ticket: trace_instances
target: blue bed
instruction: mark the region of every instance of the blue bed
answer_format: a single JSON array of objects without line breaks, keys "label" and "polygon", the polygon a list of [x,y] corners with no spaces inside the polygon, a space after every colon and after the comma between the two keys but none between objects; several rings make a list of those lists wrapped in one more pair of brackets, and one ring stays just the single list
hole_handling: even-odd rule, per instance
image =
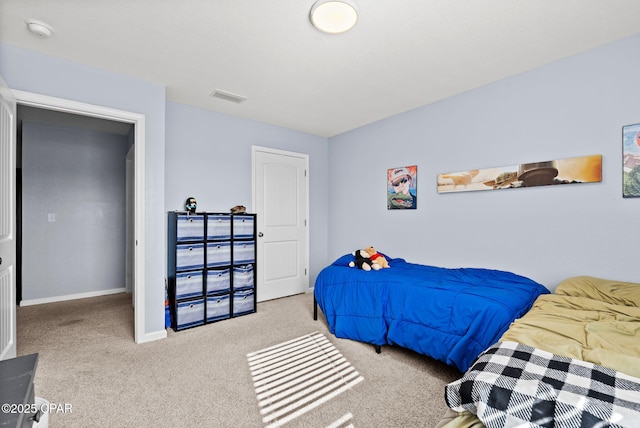
[{"label": "blue bed", "polygon": [[466,371],[477,356],[500,338],[513,321],[526,313],[539,295],[550,293],[545,287],[530,279],[510,272],[476,268],[461,268],[453,269],[409,263],[400,258],[388,259],[392,268],[375,271],[366,271],[347,266],[355,258],[350,254],[346,254],[321,271],[317,278],[314,289],[315,317],[319,306],[327,321],[330,332],[340,338],[346,338],[376,345],[396,345],[411,349],[456,367],[462,372]]}]

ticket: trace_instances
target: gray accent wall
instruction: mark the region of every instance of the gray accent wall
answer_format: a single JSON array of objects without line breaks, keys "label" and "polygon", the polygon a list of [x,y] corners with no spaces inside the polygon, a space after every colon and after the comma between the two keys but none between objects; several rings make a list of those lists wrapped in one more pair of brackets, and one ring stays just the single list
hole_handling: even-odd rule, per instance
[{"label": "gray accent wall", "polygon": [[39,299],[123,288],[125,284],[125,160],[130,143],[127,136],[28,122],[22,122],[22,138],[23,214],[22,219],[23,241],[22,295],[24,300]]},{"label": "gray accent wall", "polygon": [[[378,122],[332,138],[329,142],[330,192],[329,227],[329,253],[331,259],[369,244],[393,257],[401,257],[412,262],[449,267],[481,267],[508,270],[531,277],[553,290],[562,279],[579,274],[639,282],[640,198],[622,199],[622,126],[640,122],[640,39],[638,35]],[[491,191],[437,194],[436,179],[438,174],[581,156],[603,154],[603,179],[601,183]],[[386,169],[406,165],[418,165],[418,209],[413,211],[387,210],[385,195]]]}]

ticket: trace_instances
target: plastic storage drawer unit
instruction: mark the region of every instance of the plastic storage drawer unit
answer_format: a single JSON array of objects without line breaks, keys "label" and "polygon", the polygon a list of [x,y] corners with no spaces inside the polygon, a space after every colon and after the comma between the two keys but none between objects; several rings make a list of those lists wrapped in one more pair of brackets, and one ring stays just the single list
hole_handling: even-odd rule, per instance
[{"label": "plastic storage drawer unit", "polygon": [[215,240],[230,239],[231,235],[231,217],[228,215],[219,215],[209,214],[207,217],[207,240]]},{"label": "plastic storage drawer unit", "polygon": [[179,330],[204,324],[204,299],[197,299],[194,300],[178,302],[176,310],[176,329]]},{"label": "plastic storage drawer unit", "polygon": [[244,265],[242,266],[234,266],[233,271],[233,279],[234,289],[253,288],[254,286],[254,278],[253,265]]},{"label": "plastic storage drawer unit", "polygon": [[253,237],[254,233],[254,216],[249,216],[235,215],[233,219],[233,237],[237,239],[242,238],[249,238]]},{"label": "plastic storage drawer unit", "polygon": [[257,240],[257,218],[255,214],[247,213],[203,212],[191,213],[184,211],[168,211],[167,216],[168,224],[167,269],[165,303],[166,326],[177,331],[222,320],[256,312],[257,262],[256,258]]},{"label": "plastic storage drawer unit", "polygon": [[179,242],[198,240],[202,239],[204,235],[204,215],[189,215],[185,214],[183,215],[178,215],[176,221],[176,240]]},{"label": "plastic storage drawer unit", "polygon": [[234,264],[255,263],[255,246],[254,241],[240,241],[238,242],[234,242],[233,247],[233,258]]},{"label": "plastic storage drawer unit", "polygon": [[230,268],[224,268],[222,269],[211,269],[207,270],[207,277],[206,281],[207,287],[206,289],[208,294],[225,292],[230,290]]},{"label": "plastic storage drawer unit", "polygon": [[248,290],[242,290],[234,292],[233,301],[233,315],[235,316],[244,314],[254,312],[255,308],[255,294],[253,288]]},{"label": "plastic storage drawer unit", "polygon": [[201,296],[203,289],[203,274],[201,270],[199,271],[194,271],[180,272],[176,274],[176,279],[175,294],[177,299],[185,299],[185,298]]},{"label": "plastic storage drawer unit", "polygon": [[176,270],[180,271],[189,270],[202,269],[204,266],[204,243],[194,243],[192,244],[180,244],[176,245]]},{"label": "plastic storage drawer unit", "polygon": [[218,243],[207,243],[207,267],[212,267],[229,265],[231,260],[231,242],[220,242]]},{"label": "plastic storage drawer unit", "polygon": [[207,297],[207,310],[206,310],[208,322],[220,320],[230,318],[230,300],[229,294],[222,294],[224,295],[219,295]]}]

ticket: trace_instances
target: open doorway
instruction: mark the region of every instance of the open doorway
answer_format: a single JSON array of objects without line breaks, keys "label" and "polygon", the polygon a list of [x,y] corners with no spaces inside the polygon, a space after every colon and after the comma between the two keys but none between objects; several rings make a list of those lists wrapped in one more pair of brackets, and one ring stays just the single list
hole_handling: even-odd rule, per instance
[{"label": "open doorway", "polygon": [[133,128],[132,124],[19,105],[17,109],[18,134],[17,143],[18,188],[16,194],[18,203],[17,228],[17,259],[18,271],[16,289],[22,306],[132,291],[131,276],[126,275],[126,267],[133,263],[125,259],[134,253],[127,248],[133,242],[127,237],[129,218],[133,212],[127,205],[128,180],[134,180],[128,173],[128,154],[133,151]]},{"label": "open doorway", "polygon": [[[144,231],[145,227],[144,206],[145,195],[144,188],[144,142],[144,115],[117,110],[108,108],[18,91],[14,91],[19,108],[34,108],[59,114],[69,114],[69,119],[73,116],[72,120],[105,119],[102,124],[112,121],[108,126],[124,126],[128,128],[127,135],[131,145],[134,149],[128,153],[129,165],[122,168],[133,173],[132,186],[127,186],[131,194],[126,199],[133,202],[131,208],[130,237],[127,241],[135,248],[130,249],[130,266],[132,282],[131,291],[135,291],[133,296],[135,309],[134,322],[134,337],[137,344],[146,341],[144,315],[145,310],[144,297]],[[53,211],[45,213],[45,222],[57,222],[57,213]],[[122,257],[125,257],[126,249],[122,247]],[[23,299],[26,297],[23,289]]]}]

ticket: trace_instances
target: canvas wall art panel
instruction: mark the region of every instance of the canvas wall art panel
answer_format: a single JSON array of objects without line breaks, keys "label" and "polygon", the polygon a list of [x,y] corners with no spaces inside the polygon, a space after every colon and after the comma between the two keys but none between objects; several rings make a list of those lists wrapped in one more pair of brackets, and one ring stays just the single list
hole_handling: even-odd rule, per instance
[{"label": "canvas wall art panel", "polygon": [[640,124],[628,125],[623,127],[623,197],[640,197]]},{"label": "canvas wall art panel", "polygon": [[437,193],[489,190],[543,186],[549,185],[572,184],[598,182],[602,182],[602,154],[556,160],[512,165],[508,166],[439,174],[437,178]]},{"label": "canvas wall art panel", "polygon": [[393,168],[387,170],[387,207],[389,210],[402,209],[417,209],[417,165],[412,166],[408,166]]}]

